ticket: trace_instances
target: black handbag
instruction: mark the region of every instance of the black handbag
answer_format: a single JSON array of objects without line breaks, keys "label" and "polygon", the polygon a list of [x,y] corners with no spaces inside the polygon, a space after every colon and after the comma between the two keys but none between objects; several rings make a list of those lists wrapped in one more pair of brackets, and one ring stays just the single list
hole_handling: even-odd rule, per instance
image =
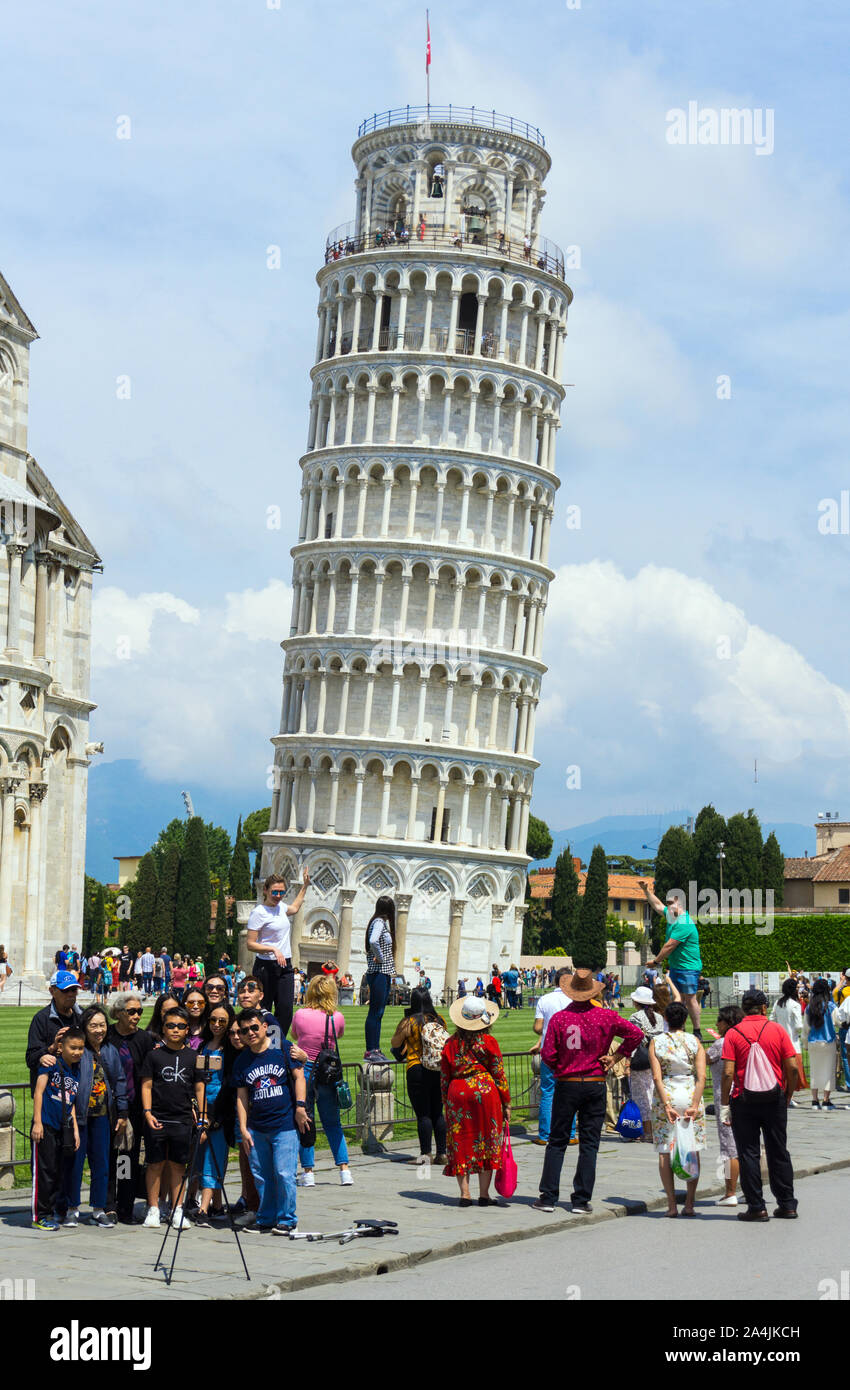
[{"label": "black handbag", "polygon": [[650,1070],[649,1045],[645,1038],[638,1046],[631,1056],[630,1063],[630,1067],[632,1071],[646,1071]]},{"label": "black handbag", "polygon": [[[326,1015],[325,1032],[323,1045],[318,1053],[314,1064],[312,1076],[315,1084],[336,1087],[343,1079],[343,1071],[332,1014]],[[328,1031],[330,1026],[333,1036],[333,1050],[329,1046]]]},{"label": "black handbag", "polygon": [[[309,1108],[305,1110],[308,1118],[308,1125],[303,1131],[296,1126],[300,1147],[305,1148],[314,1147],[317,1139],[317,1131],[314,1117]],[[298,1107],[296,1102],[294,1080],[288,1054],[284,1051],[283,1055],[286,1061],[287,1069],[287,1080],[294,1116]],[[309,1089],[308,1087],[307,1106],[309,1107],[310,1101]]]}]

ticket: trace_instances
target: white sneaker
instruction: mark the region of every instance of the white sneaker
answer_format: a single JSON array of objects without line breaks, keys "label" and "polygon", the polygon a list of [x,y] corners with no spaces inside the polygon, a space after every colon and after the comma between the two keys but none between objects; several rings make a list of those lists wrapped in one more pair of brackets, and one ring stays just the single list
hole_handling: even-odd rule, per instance
[{"label": "white sneaker", "polygon": [[153,1228],[160,1228],[161,1222],[160,1213],[158,1207],[148,1207],[147,1215],[142,1223],[144,1227]]},{"label": "white sneaker", "polygon": [[340,1168],[340,1185],[353,1185],[353,1177],[349,1168]]},{"label": "white sneaker", "polygon": [[313,1170],[306,1170],[296,1177],[296,1185],[302,1187],[315,1187],[315,1176]]},{"label": "white sneaker", "polygon": [[716,1204],[720,1206],[727,1206],[729,1207],[738,1205],[738,1199],[736,1194],[718,1199]]},{"label": "white sneaker", "polygon": [[184,1212],[183,1206],[176,1208],[171,1219],[171,1226],[176,1229],[180,1229],[190,1224],[188,1216]]}]

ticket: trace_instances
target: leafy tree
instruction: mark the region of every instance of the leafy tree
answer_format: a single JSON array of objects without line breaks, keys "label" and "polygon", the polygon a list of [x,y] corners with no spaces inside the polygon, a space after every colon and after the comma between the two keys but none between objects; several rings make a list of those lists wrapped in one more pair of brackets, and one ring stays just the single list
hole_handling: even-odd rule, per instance
[{"label": "leafy tree", "polygon": [[645,876],[652,875],[654,868],[654,861],[650,858],[638,859],[626,854],[606,855],[609,873],[613,873]]},{"label": "leafy tree", "polygon": [[605,853],[602,845],[595,845],[591,856],[571,954],[576,968],[587,968],[597,972],[605,968],[607,957],[607,929],[608,873]]},{"label": "leafy tree", "polygon": [[784,858],[777,838],[774,832],[770,832],[764,844],[762,852],[762,885],[765,890],[772,889],[774,893],[774,906],[782,905],[784,890]]},{"label": "leafy tree", "polygon": [[710,804],[702,808],[696,819],[693,841],[694,845],[694,877],[700,891],[707,888],[718,891],[720,883],[719,843],[728,841],[726,820]]},{"label": "leafy tree", "polygon": [[608,913],[606,920],[606,935],[608,940],[614,941],[618,949],[622,949],[628,941],[640,950],[644,937],[643,929],[617,917],[614,913]]},{"label": "leafy tree", "polygon": [[82,954],[88,956],[102,944],[101,940],[104,929],[105,907],[104,902],[104,914],[98,922],[97,915],[97,906],[98,894],[102,887],[101,883],[85,874],[84,885],[83,922],[81,948]]},{"label": "leafy tree", "polygon": [[[556,859],[552,896],[550,902],[550,915],[546,930],[541,935],[541,943],[546,949],[563,943],[567,954],[572,953],[580,907],[579,880],[573,862],[570,845]],[[607,891],[607,872],[606,868],[606,895]]]},{"label": "leafy tree", "polygon": [[171,954],[173,949],[175,925],[175,911],[181,859],[181,850],[176,841],[171,841],[167,846],[162,858],[153,933],[156,939],[155,945],[157,950],[165,945]]},{"label": "leafy tree", "polygon": [[530,814],[525,851],[533,860],[545,859],[551,852],[553,845],[553,839],[548,826],[544,821]]},{"label": "leafy tree", "polygon": [[126,936],[126,944],[134,951],[142,950],[149,945],[154,946],[153,936],[158,888],[158,878],[155,861],[152,853],[148,852],[140,860],[136,877],[136,883],[132,901],[132,912]]},{"label": "leafy tree", "polygon": [[174,948],[185,956],[205,955],[207,949],[211,915],[211,887],[205,828],[200,817],[191,817],[187,823],[176,898]]},{"label": "leafy tree", "polygon": [[271,810],[270,806],[253,811],[247,816],[242,827],[242,834],[249,851],[259,854],[262,848],[260,836],[269,829]]},{"label": "leafy tree", "polygon": [[229,883],[232,896],[239,900],[246,901],[252,898],[252,883],[248,851],[244,837],[241,832],[241,821],[229,868]]}]

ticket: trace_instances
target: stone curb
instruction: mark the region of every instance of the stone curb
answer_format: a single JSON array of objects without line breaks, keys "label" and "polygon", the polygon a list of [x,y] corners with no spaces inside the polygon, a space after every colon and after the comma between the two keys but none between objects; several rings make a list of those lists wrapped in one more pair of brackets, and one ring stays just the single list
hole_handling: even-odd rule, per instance
[{"label": "stone curb", "polygon": [[[392,1255],[391,1249],[363,1265],[284,1279],[265,1285],[263,1289],[225,1295],[212,1295],[213,1299],[232,1299],[238,1301],[275,1300],[287,1294],[323,1285],[345,1283],[368,1277],[415,1267],[425,1262],[432,1262],[540,1236],[589,1226],[613,1219],[640,1215],[663,1208],[667,1204],[665,1197],[648,1202],[638,1200],[616,1204],[594,1212],[587,1218],[568,1213],[535,1227],[456,1240],[428,1250]],[[850,1157],[794,1170],[794,1181],[850,1166]],[[716,1196],[724,1190],[719,1183],[702,1190],[704,1196]]]}]

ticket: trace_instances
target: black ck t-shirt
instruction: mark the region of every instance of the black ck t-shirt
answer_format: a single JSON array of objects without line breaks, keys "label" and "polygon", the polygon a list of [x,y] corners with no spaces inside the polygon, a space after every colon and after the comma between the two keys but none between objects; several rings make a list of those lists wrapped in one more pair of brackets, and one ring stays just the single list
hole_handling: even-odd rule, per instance
[{"label": "black ck t-shirt", "polygon": [[184,1127],[192,1123],[195,1079],[195,1052],[187,1046],[176,1052],[164,1046],[148,1053],[142,1066],[141,1077],[152,1079],[151,1111],[166,1127]]}]

